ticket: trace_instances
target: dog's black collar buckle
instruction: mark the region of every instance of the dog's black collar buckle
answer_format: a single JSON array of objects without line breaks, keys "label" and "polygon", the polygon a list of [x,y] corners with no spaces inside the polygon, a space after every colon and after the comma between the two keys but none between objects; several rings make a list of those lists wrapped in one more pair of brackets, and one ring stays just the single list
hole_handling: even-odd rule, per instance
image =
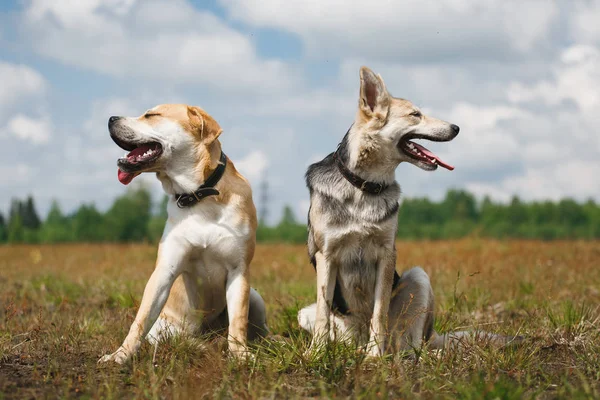
[{"label": "dog's black collar buckle", "polygon": [[333,155],[333,157],[339,170],[346,180],[361,191],[371,194],[376,195],[380,194],[383,191],[388,188],[388,185],[376,182],[367,181],[363,179],[349,170],[344,164],[338,155],[336,151]]},{"label": "dog's black collar buckle", "polygon": [[203,198],[215,195],[219,195],[221,193],[213,187],[220,181],[226,169],[227,159],[225,153],[221,152],[219,163],[217,167],[204,183],[194,192],[186,194],[176,194],[175,198],[178,208],[184,208],[189,207],[194,205],[201,201]]}]

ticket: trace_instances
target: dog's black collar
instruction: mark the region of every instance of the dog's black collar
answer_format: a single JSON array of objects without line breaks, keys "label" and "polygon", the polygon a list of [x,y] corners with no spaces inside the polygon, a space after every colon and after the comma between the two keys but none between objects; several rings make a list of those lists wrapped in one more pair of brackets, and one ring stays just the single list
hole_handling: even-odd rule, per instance
[{"label": "dog's black collar", "polygon": [[350,183],[357,188],[362,191],[370,194],[377,195],[389,187],[389,185],[375,182],[367,181],[352,172],[345,166],[343,162],[340,158],[336,149],[333,155],[334,160],[336,163],[339,170],[346,180]]},{"label": "dog's black collar", "polygon": [[176,194],[175,199],[178,207],[183,208],[192,206],[196,204],[205,197],[221,194],[215,187],[222,177],[226,169],[227,159],[225,153],[221,152],[219,163],[215,170],[197,190],[188,194]]}]

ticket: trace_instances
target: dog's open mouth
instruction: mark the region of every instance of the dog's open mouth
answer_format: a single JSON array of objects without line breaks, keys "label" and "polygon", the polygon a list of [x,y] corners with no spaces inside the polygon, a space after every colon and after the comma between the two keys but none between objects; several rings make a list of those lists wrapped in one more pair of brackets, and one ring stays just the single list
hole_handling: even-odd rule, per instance
[{"label": "dog's open mouth", "polygon": [[423,146],[412,141],[407,139],[404,139],[399,142],[398,146],[401,151],[410,157],[417,160],[434,166],[438,165],[449,170],[453,170],[454,167],[442,161],[439,157]]},{"label": "dog's open mouth", "polygon": [[138,175],[153,164],[161,155],[163,150],[159,142],[137,143],[128,143],[113,137],[113,139],[118,146],[130,152],[123,157],[118,159],[117,163],[118,167],[118,179],[122,184],[127,185]]}]

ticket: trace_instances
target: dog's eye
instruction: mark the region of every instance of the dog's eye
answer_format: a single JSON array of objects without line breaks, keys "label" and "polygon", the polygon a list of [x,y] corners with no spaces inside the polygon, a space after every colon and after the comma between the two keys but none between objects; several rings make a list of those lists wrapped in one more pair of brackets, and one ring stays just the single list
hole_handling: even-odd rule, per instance
[{"label": "dog's eye", "polygon": [[420,111],[416,111],[416,110],[411,113],[409,115],[417,117],[421,117],[422,115]]},{"label": "dog's eye", "polygon": [[146,113],[144,116],[144,118],[150,118],[154,116],[160,116],[160,114],[156,113]]}]

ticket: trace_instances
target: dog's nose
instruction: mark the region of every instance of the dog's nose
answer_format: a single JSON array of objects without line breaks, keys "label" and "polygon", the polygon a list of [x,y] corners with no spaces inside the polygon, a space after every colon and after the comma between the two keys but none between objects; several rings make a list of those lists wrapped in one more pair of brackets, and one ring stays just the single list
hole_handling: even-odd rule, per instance
[{"label": "dog's nose", "polygon": [[451,124],[451,127],[452,129],[455,133],[455,135],[459,133],[460,129],[459,126],[455,125],[456,124]]},{"label": "dog's nose", "polygon": [[110,126],[120,119],[122,117],[116,116],[112,116],[109,118],[108,125]]}]

